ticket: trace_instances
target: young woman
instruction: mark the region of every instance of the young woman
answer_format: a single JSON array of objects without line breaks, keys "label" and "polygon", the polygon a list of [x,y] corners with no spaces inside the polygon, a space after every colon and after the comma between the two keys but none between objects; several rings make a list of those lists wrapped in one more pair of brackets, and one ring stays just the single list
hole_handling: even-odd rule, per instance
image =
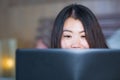
[{"label": "young woman", "polygon": [[86,7],[82,5],[77,4],[73,4],[71,5],[70,5],[64,8],[58,15],[55,20],[52,32],[51,39],[51,48],[108,48],[103,34],[100,26],[94,14]]}]

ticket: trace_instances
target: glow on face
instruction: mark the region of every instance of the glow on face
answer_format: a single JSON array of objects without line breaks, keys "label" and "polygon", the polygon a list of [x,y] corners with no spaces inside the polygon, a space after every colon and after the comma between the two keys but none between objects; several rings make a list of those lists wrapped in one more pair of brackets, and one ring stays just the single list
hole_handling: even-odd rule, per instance
[{"label": "glow on face", "polygon": [[85,36],[84,28],[81,21],[77,19],[75,19],[71,17],[70,17],[67,19],[66,20],[63,27],[63,32],[61,40],[61,48],[89,48],[89,45],[86,39],[86,34]]}]

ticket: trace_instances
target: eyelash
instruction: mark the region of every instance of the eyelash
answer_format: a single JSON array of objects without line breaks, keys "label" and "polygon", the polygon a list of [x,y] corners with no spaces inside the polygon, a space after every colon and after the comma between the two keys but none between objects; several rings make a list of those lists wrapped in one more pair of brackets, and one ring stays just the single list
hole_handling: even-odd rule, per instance
[{"label": "eyelash", "polygon": [[65,38],[71,38],[73,36],[68,35],[64,35]]},{"label": "eyelash", "polygon": [[87,36],[83,35],[84,36],[80,36],[84,38]]},{"label": "eyelash", "polygon": [[[73,36],[67,35],[62,36],[66,38],[71,38]],[[79,37],[85,38],[87,36],[83,35]]]}]

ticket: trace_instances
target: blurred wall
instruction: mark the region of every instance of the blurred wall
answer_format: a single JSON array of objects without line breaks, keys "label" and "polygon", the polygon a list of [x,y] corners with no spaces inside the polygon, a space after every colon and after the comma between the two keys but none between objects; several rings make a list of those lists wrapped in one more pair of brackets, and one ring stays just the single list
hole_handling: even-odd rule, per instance
[{"label": "blurred wall", "polygon": [[32,5],[32,0],[30,0],[31,2],[31,3],[27,0],[25,3],[25,0],[6,0],[1,0],[0,3],[0,39],[9,38],[16,38],[18,43],[18,47],[21,48],[29,48],[33,47],[34,40],[36,35],[36,29],[38,26],[38,20],[41,19],[46,18],[50,18],[54,19],[61,9],[65,6],[71,3],[79,3],[84,5],[88,7],[98,16],[112,14],[119,14],[120,12],[120,5],[119,7],[120,0],[81,0],[77,1],[63,0],[62,1],[58,0],[53,0],[53,2],[47,1],[49,2],[42,2],[42,0],[37,3],[38,0],[34,1]]}]

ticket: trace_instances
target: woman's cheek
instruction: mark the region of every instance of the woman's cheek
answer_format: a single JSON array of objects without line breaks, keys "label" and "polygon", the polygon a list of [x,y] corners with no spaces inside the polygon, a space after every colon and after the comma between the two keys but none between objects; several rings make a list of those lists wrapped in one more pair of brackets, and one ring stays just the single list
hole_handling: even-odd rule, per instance
[{"label": "woman's cheek", "polygon": [[88,44],[87,40],[84,40],[82,44],[84,47],[85,48],[89,48],[89,44]]},{"label": "woman's cheek", "polygon": [[69,40],[63,39],[61,43],[61,47],[64,48],[70,48],[71,41]]}]

